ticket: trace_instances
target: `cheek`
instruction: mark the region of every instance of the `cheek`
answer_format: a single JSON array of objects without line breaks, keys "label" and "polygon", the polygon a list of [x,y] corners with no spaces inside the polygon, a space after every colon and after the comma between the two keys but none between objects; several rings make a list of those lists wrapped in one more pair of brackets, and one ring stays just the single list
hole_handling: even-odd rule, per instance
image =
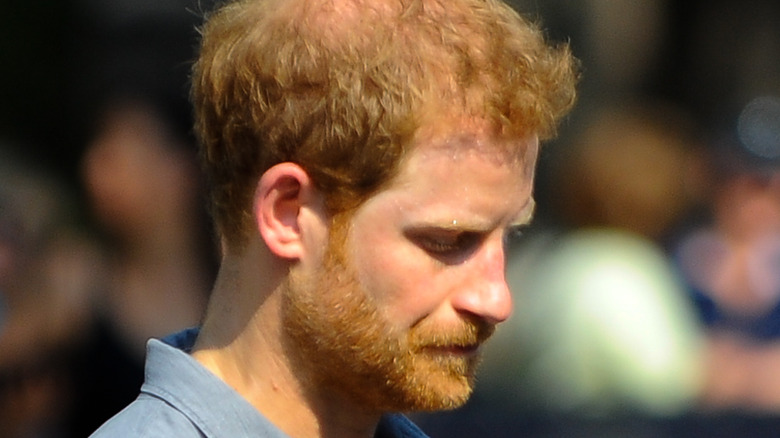
[{"label": "cheek", "polygon": [[436,265],[420,251],[408,246],[386,242],[371,242],[364,240],[362,245],[353,253],[359,280],[365,291],[372,298],[388,320],[400,327],[408,327],[432,313],[441,305],[446,295],[447,287],[441,276],[436,273]]}]

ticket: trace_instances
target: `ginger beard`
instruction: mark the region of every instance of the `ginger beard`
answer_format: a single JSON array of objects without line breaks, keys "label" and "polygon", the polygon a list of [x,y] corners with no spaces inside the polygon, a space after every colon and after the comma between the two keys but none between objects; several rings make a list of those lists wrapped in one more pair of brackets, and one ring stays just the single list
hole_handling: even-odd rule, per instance
[{"label": "ginger beard", "polygon": [[424,411],[456,408],[464,404],[473,391],[478,354],[463,354],[463,350],[472,349],[484,342],[493,332],[494,325],[464,317],[460,326],[443,328],[424,318],[407,329],[394,327],[361,284],[354,265],[346,254],[346,224],[333,223],[322,267],[309,277],[291,276],[285,293],[282,314],[288,350],[295,366],[303,372],[305,387],[309,390],[342,394],[367,411]]}]

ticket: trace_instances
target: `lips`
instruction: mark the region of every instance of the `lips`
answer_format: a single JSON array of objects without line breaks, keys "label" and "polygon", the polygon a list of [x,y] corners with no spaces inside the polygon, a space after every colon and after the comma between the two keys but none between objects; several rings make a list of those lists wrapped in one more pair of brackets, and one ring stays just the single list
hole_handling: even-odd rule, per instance
[{"label": "lips", "polygon": [[439,355],[466,356],[473,356],[479,353],[479,344],[470,344],[466,345],[432,345],[423,347],[421,350],[430,354]]},{"label": "lips", "polygon": [[455,357],[473,357],[479,354],[481,345],[494,333],[495,326],[479,321],[473,322],[469,321],[460,328],[448,331],[419,328],[412,335],[411,345],[413,350],[440,357],[446,356]]}]

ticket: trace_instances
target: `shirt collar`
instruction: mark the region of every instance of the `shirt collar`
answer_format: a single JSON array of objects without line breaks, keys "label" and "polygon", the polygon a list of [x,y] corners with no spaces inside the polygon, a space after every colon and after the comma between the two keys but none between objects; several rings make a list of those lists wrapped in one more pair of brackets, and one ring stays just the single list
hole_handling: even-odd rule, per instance
[{"label": "shirt collar", "polygon": [[[208,437],[227,436],[238,438],[290,438],[267,419],[237,392],[189,355],[199,332],[197,327],[179,332],[161,340],[150,340],[147,345],[147,358],[145,382],[140,390],[164,400],[183,413]],[[378,426],[375,438],[427,438],[425,434],[405,416],[398,414],[389,414],[382,417]]]},{"label": "shirt collar", "polygon": [[147,360],[145,382],[140,390],[164,400],[183,413],[208,437],[227,436],[234,437],[289,438],[285,434],[269,421],[238,393],[189,355],[198,333],[198,329],[189,329],[161,340],[149,340],[147,347]]}]

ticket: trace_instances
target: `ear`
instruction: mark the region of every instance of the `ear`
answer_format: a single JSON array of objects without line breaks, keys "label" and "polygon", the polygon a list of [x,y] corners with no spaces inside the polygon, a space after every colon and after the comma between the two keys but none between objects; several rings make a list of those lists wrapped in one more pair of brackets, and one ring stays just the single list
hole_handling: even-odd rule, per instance
[{"label": "ear", "polygon": [[316,188],[305,170],[295,163],[286,162],[275,165],[265,172],[259,180],[254,199],[254,214],[257,228],[266,245],[272,253],[284,259],[299,260],[305,256],[310,243],[309,234],[321,234],[308,232],[314,227],[322,227],[324,223],[323,216],[324,212],[322,195]]}]

